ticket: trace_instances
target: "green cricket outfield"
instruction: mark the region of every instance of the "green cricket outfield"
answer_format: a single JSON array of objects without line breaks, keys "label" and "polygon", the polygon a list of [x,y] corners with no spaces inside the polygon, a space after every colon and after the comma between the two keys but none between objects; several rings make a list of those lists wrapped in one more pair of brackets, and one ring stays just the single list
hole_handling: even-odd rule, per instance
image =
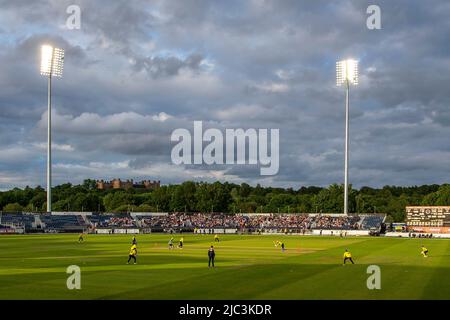
[{"label": "green cricket outfield", "polygon": [[[86,235],[84,243],[78,243],[78,234],[50,234],[45,235],[6,235],[0,237],[0,299],[290,299],[450,299],[450,240],[438,239],[418,239],[371,237],[347,237],[292,236],[220,235],[220,243],[214,243],[212,235],[184,234],[184,249],[169,250],[167,244],[171,235],[162,234],[137,235],[138,247],[138,265],[126,265],[132,235]],[[69,265],[78,265],[81,270],[81,290],[68,290],[66,283],[69,276],[66,272]],[[381,271],[381,289],[369,290],[367,284],[369,265],[378,265]],[[210,245],[214,245],[216,253],[216,268],[208,268],[207,252]],[[356,265],[342,265],[342,254],[347,247],[353,255]],[[423,243],[429,250],[430,256],[426,259],[420,255],[420,247]],[[275,240],[284,241],[287,250],[283,252],[273,244]],[[181,235],[174,235],[175,247]]]}]

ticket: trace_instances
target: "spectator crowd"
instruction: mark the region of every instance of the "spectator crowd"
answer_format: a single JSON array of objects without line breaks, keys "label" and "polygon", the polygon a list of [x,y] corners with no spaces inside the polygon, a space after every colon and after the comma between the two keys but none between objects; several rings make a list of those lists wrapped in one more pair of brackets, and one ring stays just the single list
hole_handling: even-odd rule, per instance
[{"label": "spectator crowd", "polygon": [[124,228],[128,228],[137,227],[133,218],[129,216],[111,216],[107,218],[99,221],[96,225],[98,227],[107,227]]},{"label": "spectator crowd", "polygon": [[164,229],[171,228],[197,228],[201,229],[208,228],[266,229],[271,228],[283,228],[312,229],[360,229],[359,216],[337,216],[317,215],[295,214],[278,214],[256,215],[245,215],[237,214],[233,215],[219,214],[211,214],[197,213],[193,214],[177,213],[173,213],[165,216],[152,216],[142,217],[140,221],[142,227],[159,227]]}]

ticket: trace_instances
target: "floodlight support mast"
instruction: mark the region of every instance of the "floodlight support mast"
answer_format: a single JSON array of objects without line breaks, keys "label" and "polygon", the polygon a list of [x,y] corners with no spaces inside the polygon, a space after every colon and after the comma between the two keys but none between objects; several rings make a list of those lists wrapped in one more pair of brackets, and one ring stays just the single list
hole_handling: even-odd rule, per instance
[{"label": "floodlight support mast", "polygon": [[52,154],[51,150],[52,148],[51,137],[52,139],[51,132],[51,98],[52,76],[52,66],[50,69],[50,73],[48,76],[48,112],[47,110],[48,116],[48,129],[47,162],[47,212],[52,212],[52,199],[51,195],[52,183]]},{"label": "floodlight support mast", "polygon": [[345,150],[344,173],[344,214],[348,216],[348,173],[349,151],[349,90],[350,84],[349,86],[349,82],[348,78],[345,82],[346,87],[345,118]]},{"label": "floodlight support mast", "polygon": [[41,75],[44,75],[48,77],[48,100],[47,121],[48,119],[47,127],[48,131],[47,150],[47,212],[51,213],[52,209],[52,135],[51,117],[52,109],[51,105],[52,103],[52,80],[53,76],[62,77],[64,60],[64,51],[65,50],[48,45],[43,45],[41,48]]},{"label": "floodlight support mast", "polygon": [[349,105],[350,85],[358,85],[358,61],[351,59],[346,60],[341,60],[336,63],[336,82],[337,86],[344,85],[346,94],[345,101],[345,134],[344,177],[344,214],[347,215],[349,211],[348,206],[349,180]]}]

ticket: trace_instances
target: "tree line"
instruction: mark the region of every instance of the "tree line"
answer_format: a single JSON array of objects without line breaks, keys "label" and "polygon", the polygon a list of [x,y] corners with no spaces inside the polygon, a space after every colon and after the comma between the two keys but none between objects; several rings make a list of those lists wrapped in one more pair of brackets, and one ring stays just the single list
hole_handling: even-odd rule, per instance
[{"label": "tree line", "polygon": [[[124,212],[204,212],[253,213],[343,213],[343,200],[344,190],[343,185],[333,184],[325,188],[312,186],[297,189],[254,186],[244,183],[240,184],[216,182],[212,183],[188,181],[175,185],[164,185],[155,190],[141,189],[126,189],[97,190],[95,180],[87,179],[81,185],[63,184],[52,188],[53,211]],[[403,187],[395,186],[385,186],[381,188],[362,187],[358,190],[350,187],[349,196],[349,213],[387,213],[390,221],[403,221],[405,217],[405,205],[450,205],[450,184],[437,185],[428,185]],[[17,188],[8,191],[0,192],[0,207],[4,212],[30,211],[43,213],[46,209],[46,192],[41,186],[34,188],[27,187],[23,189]]]}]

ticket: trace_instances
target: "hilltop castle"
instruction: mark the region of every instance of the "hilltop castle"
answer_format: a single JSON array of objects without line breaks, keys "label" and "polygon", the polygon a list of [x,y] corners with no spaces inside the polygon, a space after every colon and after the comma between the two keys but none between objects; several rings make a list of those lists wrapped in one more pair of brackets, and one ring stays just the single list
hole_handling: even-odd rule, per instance
[{"label": "hilltop castle", "polygon": [[148,180],[144,180],[136,183],[132,180],[134,179],[123,181],[120,179],[114,179],[110,181],[98,180],[96,181],[96,185],[97,189],[101,190],[112,189],[128,189],[132,188],[151,189],[156,189],[160,187],[160,180],[154,180],[156,181]]}]

